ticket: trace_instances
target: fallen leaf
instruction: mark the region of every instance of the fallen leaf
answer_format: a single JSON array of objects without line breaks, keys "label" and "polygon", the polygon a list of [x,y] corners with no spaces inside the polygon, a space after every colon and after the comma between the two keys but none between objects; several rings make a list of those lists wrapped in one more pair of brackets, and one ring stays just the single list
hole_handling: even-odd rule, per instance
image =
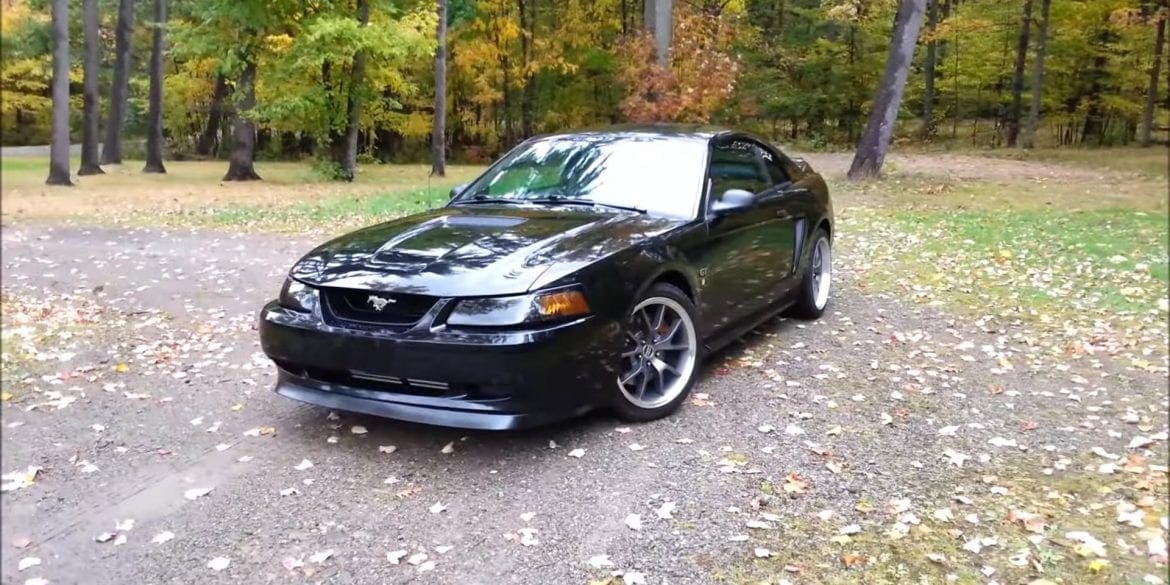
[{"label": "fallen leaf", "polygon": [[175,536],[173,532],[167,531],[163,531],[158,533],[151,539],[151,543],[156,544],[163,544],[172,540]]},{"label": "fallen leaf", "polygon": [[328,549],[329,550],[322,551],[315,553],[309,557],[309,561],[314,564],[323,564],[327,560],[334,555],[334,550]]},{"label": "fallen leaf", "polygon": [[368,430],[364,426],[360,425],[353,425],[351,428],[351,433],[357,435],[362,435],[367,434]]},{"label": "fallen leaf", "polygon": [[634,571],[627,571],[622,576],[622,581],[623,585],[646,585],[646,578],[643,573]]},{"label": "fallen leaf", "polygon": [[400,563],[401,559],[405,557],[409,552],[405,550],[397,550],[386,553],[386,559],[392,564],[396,565]]},{"label": "fallen leaf", "polygon": [[614,567],[615,565],[608,557],[608,555],[596,555],[590,558],[587,563],[590,567],[595,569],[610,568]]},{"label": "fallen leaf", "polygon": [[309,469],[313,467],[313,463],[308,459],[304,459],[293,468],[299,471],[303,471]]},{"label": "fallen leaf", "polygon": [[41,565],[42,562],[40,558],[36,557],[24,557],[19,561],[18,566],[18,571],[23,571],[27,569],[32,567]]},{"label": "fallen leaf", "polygon": [[395,453],[398,448],[394,445],[383,445],[378,447],[379,453],[391,454]]},{"label": "fallen leaf", "polygon": [[216,557],[207,562],[207,567],[208,567],[217,572],[227,568],[230,563],[230,559],[225,557]]},{"label": "fallen leaf", "polygon": [[449,442],[443,447],[442,447],[440,452],[444,454],[450,454],[454,452],[454,442]]},{"label": "fallen leaf", "polygon": [[431,514],[439,514],[447,509],[445,505],[444,506],[441,502],[437,502],[428,508]]},{"label": "fallen leaf", "polygon": [[642,526],[640,514],[629,514],[625,519],[625,524],[631,529],[636,530],[640,530]]},{"label": "fallen leaf", "polygon": [[786,477],[783,489],[785,493],[794,494],[804,493],[807,491],[808,485],[796,472],[790,472]]},{"label": "fallen leaf", "polygon": [[841,557],[842,563],[846,568],[851,568],[855,566],[864,566],[866,563],[866,558],[864,555],[854,554],[846,554]]},{"label": "fallen leaf", "polygon": [[673,519],[673,512],[676,507],[676,503],[672,501],[666,501],[656,511],[656,515],[661,519]]},{"label": "fallen leaf", "polygon": [[568,454],[568,456],[579,458],[583,457],[586,451],[587,450],[580,448],[571,450]]},{"label": "fallen leaf", "polygon": [[189,500],[195,500],[206,495],[210,493],[214,489],[211,487],[206,487],[204,488],[195,488],[189,489],[184,492],[184,497]]}]

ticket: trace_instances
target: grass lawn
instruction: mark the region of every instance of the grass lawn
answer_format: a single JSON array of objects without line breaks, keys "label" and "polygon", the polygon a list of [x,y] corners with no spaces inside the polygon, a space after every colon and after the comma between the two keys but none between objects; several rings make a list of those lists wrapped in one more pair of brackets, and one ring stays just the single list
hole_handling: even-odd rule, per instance
[{"label": "grass lawn", "polygon": [[353,184],[320,180],[307,163],[256,163],[256,170],[265,180],[256,182],[222,182],[226,162],[167,162],[167,175],[149,175],[141,173],[142,162],[129,160],[122,166],[107,166],[105,175],[77,177],[75,187],[51,187],[44,185],[48,162],[43,156],[0,160],[0,207],[5,221],[74,219],[89,222],[119,222],[151,225],[236,226],[285,231],[297,231],[332,224],[357,225],[409,213],[442,203],[451,186],[468,180],[478,174],[482,167],[450,166],[446,178],[429,177],[429,165],[362,165]]}]

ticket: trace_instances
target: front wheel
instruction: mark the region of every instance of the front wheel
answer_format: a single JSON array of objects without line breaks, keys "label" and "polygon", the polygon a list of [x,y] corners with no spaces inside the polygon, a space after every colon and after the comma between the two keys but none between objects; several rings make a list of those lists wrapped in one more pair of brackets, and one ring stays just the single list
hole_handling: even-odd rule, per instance
[{"label": "front wheel", "polygon": [[615,403],[615,410],[620,418],[630,421],[648,421],[664,417],[675,411],[685,399],[694,383],[702,351],[694,322],[695,307],[689,298],[676,287],[662,282],[652,286],[633,309],[624,326],[626,343],[620,355],[620,372],[616,381],[618,391]]},{"label": "front wheel", "polygon": [[823,314],[828,302],[832,280],[832,257],[830,240],[824,229],[818,228],[813,235],[810,256],[804,277],[797,291],[796,303],[793,310],[795,316],[806,319],[817,319]]}]

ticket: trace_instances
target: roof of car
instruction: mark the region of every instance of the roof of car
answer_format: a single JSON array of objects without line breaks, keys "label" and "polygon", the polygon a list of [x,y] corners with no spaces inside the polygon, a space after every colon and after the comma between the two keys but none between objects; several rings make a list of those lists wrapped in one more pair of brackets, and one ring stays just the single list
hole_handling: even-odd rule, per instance
[{"label": "roof of car", "polygon": [[650,134],[662,136],[699,138],[700,139],[709,139],[719,135],[732,134],[737,132],[727,128],[709,125],[664,123],[654,123],[652,124],[618,124],[550,134],[549,136],[562,136],[586,134],[600,135],[607,134]]}]

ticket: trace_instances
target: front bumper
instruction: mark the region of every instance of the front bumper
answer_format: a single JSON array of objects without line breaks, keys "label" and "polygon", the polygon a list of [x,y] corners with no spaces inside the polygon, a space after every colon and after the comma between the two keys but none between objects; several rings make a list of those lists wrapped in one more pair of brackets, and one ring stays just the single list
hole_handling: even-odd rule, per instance
[{"label": "front bumper", "polygon": [[336,327],[325,324],[318,316],[291,311],[271,302],[261,310],[259,327],[262,349],[278,366],[277,394],[319,406],[441,426],[500,430],[538,426],[581,414],[612,400],[616,374],[616,359],[622,340],[619,324],[594,316],[537,330],[477,331],[415,327],[403,332],[383,332]]}]

